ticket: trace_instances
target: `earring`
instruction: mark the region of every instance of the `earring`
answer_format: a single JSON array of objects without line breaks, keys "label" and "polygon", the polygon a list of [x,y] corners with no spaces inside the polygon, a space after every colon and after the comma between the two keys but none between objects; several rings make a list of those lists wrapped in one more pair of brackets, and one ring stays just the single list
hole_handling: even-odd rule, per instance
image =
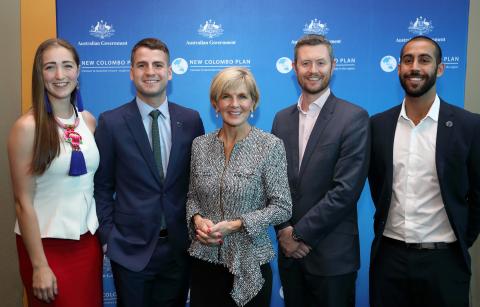
[{"label": "earring", "polygon": [[250,118],[254,118],[254,116],[253,109],[250,114]]},{"label": "earring", "polygon": [[215,113],[215,117],[218,118],[219,116],[217,110]]},{"label": "earring", "polygon": [[48,114],[52,114],[52,110],[50,101],[47,94],[47,92],[44,88],[45,93],[44,91],[44,103],[46,111]]},{"label": "earring", "polygon": [[79,112],[85,111],[84,110],[84,106],[82,96],[81,98],[79,83],[77,83],[77,86],[75,92],[75,104]]}]

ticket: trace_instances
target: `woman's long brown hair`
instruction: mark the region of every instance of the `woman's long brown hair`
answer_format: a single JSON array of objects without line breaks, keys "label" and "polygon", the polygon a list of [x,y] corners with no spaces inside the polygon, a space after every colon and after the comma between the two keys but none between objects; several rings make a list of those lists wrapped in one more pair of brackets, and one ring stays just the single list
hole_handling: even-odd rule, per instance
[{"label": "woman's long brown hair", "polygon": [[[47,170],[54,158],[58,156],[60,152],[60,139],[56,122],[53,114],[48,113],[45,105],[46,93],[43,77],[43,55],[46,50],[52,47],[62,47],[70,51],[79,69],[79,57],[77,52],[71,44],[61,39],[53,38],[45,41],[37,48],[34,60],[32,75],[32,107],[35,123],[35,132],[33,154],[31,169],[32,174],[37,175],[41,175]],[[71,99],[73,104],[74,93],[71,93]]]}]

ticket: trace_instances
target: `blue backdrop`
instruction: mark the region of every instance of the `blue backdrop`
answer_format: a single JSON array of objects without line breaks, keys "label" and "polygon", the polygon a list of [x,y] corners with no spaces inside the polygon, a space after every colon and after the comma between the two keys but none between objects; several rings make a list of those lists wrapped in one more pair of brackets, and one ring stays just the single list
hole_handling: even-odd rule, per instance
[{"label": "blue backdrop", "polygon": [[[290,64],[293,57],[293,48],[297,39],[307,33],[325,34],[333,44],[337,66],[331,85],[333,92],[340,97],[361,105],[372,115],[402,102],[403,92],[399,84],[396,69],[400,48],[407,39],[419,34],[428,35],[437,41],[443,49],[446,72],[438,81],[437,89],[442,99],[463,107],[466,64],[466,49],[469,1],[430,0],[376,1],[320,0],[278,1],[253,0],[165,1],[145,0],[141,1],[113,0],[99,1],[86,0],[79,2],[57,1],[57,35],[69,41],[79,50],[81,61],[81,88],[87,109],[97,116],[104,110],[111,109],[131,100],[136,92],[129,78],[130,50],[137,41],[145,37],[157,37],[166,42],[170,49],[174,75],[168,90],[168,99],[200,111],[207,133],[220,125],[209,103],[208,92],[211,79],[217,71],[225,67],[236,65],[249,67],[256,77],[261,93],[260,105],[252,124],[269,132],[275,112],[297,101],[300,91]],[[358,204],[362,264],[357,281],[357,306],[368,306],[368,279],[369,251],[372,238],[373,207],[367,187]],[[104,275],[105,289],[105,305],[115,305],[115,296],[108,261],[105,261]],[[283,306],[281,289],[275,262],[273,263],[274,281],[271,306]]]}]

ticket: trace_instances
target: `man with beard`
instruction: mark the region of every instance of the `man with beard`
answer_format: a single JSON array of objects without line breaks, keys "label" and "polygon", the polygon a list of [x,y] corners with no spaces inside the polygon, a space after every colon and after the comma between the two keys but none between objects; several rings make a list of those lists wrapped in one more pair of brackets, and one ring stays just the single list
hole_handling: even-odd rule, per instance
[{"label": "man with beard", "polygon": [[277,113],[271,132],[283,140],[286,148],[288,167],[288,176],[293,204],[292,219],[276,228],[280,247],[279,260],[279,268],[286,306],[325,306],[332,307],[355,306],[355,281],[360,262],[356,204],[364,185],[368,169],[369,153],[369,121],[367,112],[359,107],[334,96],[329,87],[329,82],[332,76],[335,66],[331,43],[320,35],[307,35],[299,40],[295,46],[293,67],[302,91],[297,103]]},{"label": "man with beard", "polygon": [[438,44],[426,36],[417,36],[408,41],[401,50],[398,71],[400,82],[405,92],[405,97],[402,104],[372,117],[371,122],[372,141],[369,180],[372,196],[376,209],[374,226],[375,236],[371,252],[370,279],[370,306],[392,307],[419,306],[469,306],[470,258],[468,249],[474,242],[480,232],[480,143],[478,139],[480,132],[480,116],[451,105],[439,98],[436,93],[436,78],[444,73],[445,65],[441,63],[442,53]]}]

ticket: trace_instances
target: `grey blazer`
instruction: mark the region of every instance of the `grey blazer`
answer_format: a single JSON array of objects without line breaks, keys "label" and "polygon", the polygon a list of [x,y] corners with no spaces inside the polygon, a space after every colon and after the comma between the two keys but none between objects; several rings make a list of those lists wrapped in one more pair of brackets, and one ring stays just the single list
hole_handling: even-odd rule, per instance
[{"label": "grey blazer", "polygon": [[313,249],[307,256],[299,260],[284,257],[283,253],[279,252],[279,268],[287,267],[295,261],[300,261],[307,273],[323,276],[332,276],[354,272],[360,267],[359,242],[356,205],[365,183],[368,169],[370,142],[368,113],[360,107],[335,97],[332,92],[327,99],[317,119],[307,144],[301,166],[299,163],[299,112],[296,104],[285,109],[276,114],[271,132],[284,141],[287,155],[288,175],[293,204],[291,220],[277,227],[277,231],[289,225],[294,226],[297,234]]}]

